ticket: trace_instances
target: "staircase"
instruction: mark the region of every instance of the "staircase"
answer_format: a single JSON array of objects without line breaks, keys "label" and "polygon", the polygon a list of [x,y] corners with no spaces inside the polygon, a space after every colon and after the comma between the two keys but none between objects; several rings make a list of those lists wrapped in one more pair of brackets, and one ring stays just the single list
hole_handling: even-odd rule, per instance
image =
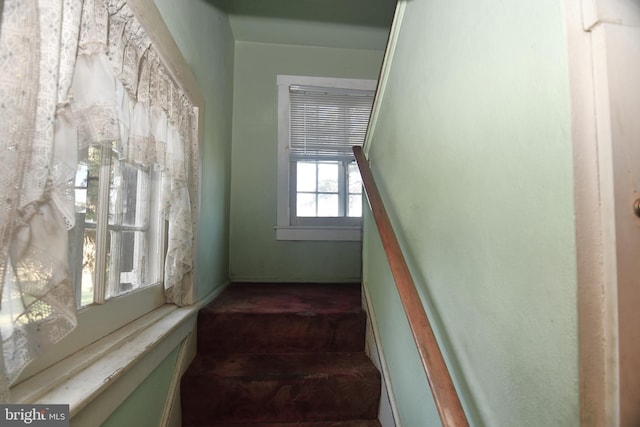
[{"label": "staircase", "polygon": [[200,311],[198,319],[198,354],[181,381],[181,393],[183,426],[274,427],[380,427],[377,417],[380,394],[380,374],[364,353],[366,315],[361,308],[360,285],[280,284],[232,284],[215,301]]}]

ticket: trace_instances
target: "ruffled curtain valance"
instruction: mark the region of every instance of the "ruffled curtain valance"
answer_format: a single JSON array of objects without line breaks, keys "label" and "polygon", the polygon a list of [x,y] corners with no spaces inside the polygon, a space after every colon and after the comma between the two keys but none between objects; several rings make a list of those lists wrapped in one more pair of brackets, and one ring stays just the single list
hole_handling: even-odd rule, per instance
[{"label": "ruffled curtain valance", "polygon": [[82,124],[78,128],[80,148],[85,144],[103,145],[108,144],[121,160],[158,167],[163,169],[162,213],[169,225],[167,255],[165,261],[165,288],[168,301],[181,305],[185,304],[184,296],[191,285],[189,273],[192,269],[194,195],[197,191],[193,165],[197,146],[195,109],[188,97],[171,79],[146,33],[124,0],[84,0],[76,72],[71,90],[74,100],[71,107]]},{"label": "ruffled curtain valance", "polygon": [[4,0],[1,8],[0,45],[0,146],[5,167],[0,169],[0,285],[3,294],[0,315],[1,350],[0,355],[0,401],[8,402],[8,388],[25,366],[47,348],[67,335],[76,325],[74,292],[68,264],[68,230],[74,226],[74,179],[77,167],[78,151],[89,146],[107,147],[121,160],[152,167],[163,172],[162,214],[168,223],[168,247],[165,262],[164,282],[167,301],[181,305],[190,303],[184,296],[190,294],[196,185],[197,121],[193,104],[171,77],[145,31],[124,0]]}]

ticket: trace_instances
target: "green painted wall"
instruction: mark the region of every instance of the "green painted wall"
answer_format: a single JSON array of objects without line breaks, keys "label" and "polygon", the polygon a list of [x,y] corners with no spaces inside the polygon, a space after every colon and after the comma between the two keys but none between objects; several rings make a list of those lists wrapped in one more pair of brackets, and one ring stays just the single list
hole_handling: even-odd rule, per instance
[{"label": "green painted wall", "polygon": [[[562,3],[552,0],[530,3],[487,0],[481,2],[410,0],[407,5],[369,153],[372,167],[421,295],[433,319],[473,425],[502,426],[579,426],[576,256],[574,230],[573,177],[568,81]],[[427,386],[417,364],[415,351],[409,340],[388,268],[381,260],[381,247],[375,231],[367,224],[364,243],[364,279],[371,294],[397,402],[405,426],[431,425],[433,410],[420,402]]]},{"label": "green painted wall", "polygon": [[102,425],[102,427],[124,427],[128,426],[145,427],[155,427],[159,426],[170,383],[178,356],[179,350],[175,348],[158,366],[114,412]]},{"label": "green painted wall", "polygon": [[274,228],[276,224],[277,136],[277,94],[276,75],[281,74],[349,78],[377,78],[381,64],[383,51],[355,50],[242,42],[237,42],[235,48],[233,140],[231,194],[230,269],[232,279],[255,281],[326,281],[359,280],[361,268],[361,242],[308,242],[276,241]]},{"label": "green painted wall", "polygon": [[403,426],[439,426],[439,419],[415,345],[386,257],[378,232],[368,205],[366,205],[363,214],[363,230],[365,238],[363,249],[363,281],[366,285],[374,314],[381,341],[377,343],[382,346],[393,386],[390,392],[394,394]]},{"label": "green painted wall", "polygon": [[228,280],[229,215],[233,82],[234,41],[227,15],[202,0],[179,2],[171,0],[154,0],[197,80],[205,98],[204,139],[202,153],[200,222],[198,231],[197,274],[198,297],[203,297]]}]

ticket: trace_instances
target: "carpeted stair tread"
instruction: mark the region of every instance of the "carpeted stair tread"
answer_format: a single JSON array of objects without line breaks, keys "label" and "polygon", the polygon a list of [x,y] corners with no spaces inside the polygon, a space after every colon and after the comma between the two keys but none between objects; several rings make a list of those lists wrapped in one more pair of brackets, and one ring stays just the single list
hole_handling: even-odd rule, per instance
[{"label": "carpeted stair tread", "polygon": [[239,354],[198,356],[184,375],[202,375],[233,379],[290,379],[321,378],[333,375],[356,376],[363,376],[371,375],[377,378],[379,373],[368,357],[363,353],[292,353],[268,354]]},{"label": "carpeted stair tread", "polygon": [[330,421],[376,418],[380,394],[380,374],[364,353],[302,353],[298,354],[236,354],[224,356],[197,357],[182,378],[182,387],[191,391],[182,402],[185,425],[197,424],[198,419],[216,420],[220,422],[263,422]]},{"label": "carpeted stair tread", "polygon": [[366,324],[366,315],[362,309],[359,287],[348,284],[314,285],[303,286],[291,284],[274,285],[260,284],[234,284],[226,289],[214,302],[201,310],[198,316],[198,351],[203,354],[220,353],[245,353],[324,352],[354,352],[363,350]]},{"label": "carpeted stair tread", "polygon": [[283,284],[263,283],[235,283],[230,286],[215,300],[204,308],[203,312],[250,313],[311,313],[322,314],[356,312],[361,312],[361,293],[359,284],[303,284],[287,283]]},{"label": "carpeted stair tread", "polygon": [[377,419],[381,387],[380,374],[364,352],[366,316],[361,306],[360,285],[340,284],[240,284],[234,283],[222,292],[217,299],[198,312],[197,355],[183,376],[181,382],[182,423],[187,427],[381,427]]},{"label": "carpeted stair tread", "polygon": [[[366,316],[364,312],[356,313],[341,313],[318,315],[311,315],[307,313],[259,314],[237,313],[203,314],[199,316],[198,348],[203,354],[222,353],[315,352],[348,352],[361,351],[364,347],[364,333],[366,326]],[[208,337],[216,337],[215,341]]]},{"label": "carpeted stair tread", "polygon": [[[306,422],[278,423],[248,423],[235,424],[237,423],[214,424],[210,426],[199,426],[202,427],[382,427],[378,420],[372,419],[367,420],[358,420],[336,421]],[[191,426],[183,426],[186,427],[193,427]]]}]

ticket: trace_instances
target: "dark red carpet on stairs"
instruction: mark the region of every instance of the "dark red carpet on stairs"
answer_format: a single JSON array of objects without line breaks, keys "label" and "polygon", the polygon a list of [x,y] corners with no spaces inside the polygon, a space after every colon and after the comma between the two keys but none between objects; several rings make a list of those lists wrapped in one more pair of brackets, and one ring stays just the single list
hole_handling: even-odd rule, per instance
[{"label": "dark red carpet on stairs", "polygon": [[181,380],[183,426],[354,427],[379,427],[377,416],[380,394],[380,374],[364,353],[366,317],[361,307],[360,284],[232,284],[217,299],[198,313],[198,355]]}]

